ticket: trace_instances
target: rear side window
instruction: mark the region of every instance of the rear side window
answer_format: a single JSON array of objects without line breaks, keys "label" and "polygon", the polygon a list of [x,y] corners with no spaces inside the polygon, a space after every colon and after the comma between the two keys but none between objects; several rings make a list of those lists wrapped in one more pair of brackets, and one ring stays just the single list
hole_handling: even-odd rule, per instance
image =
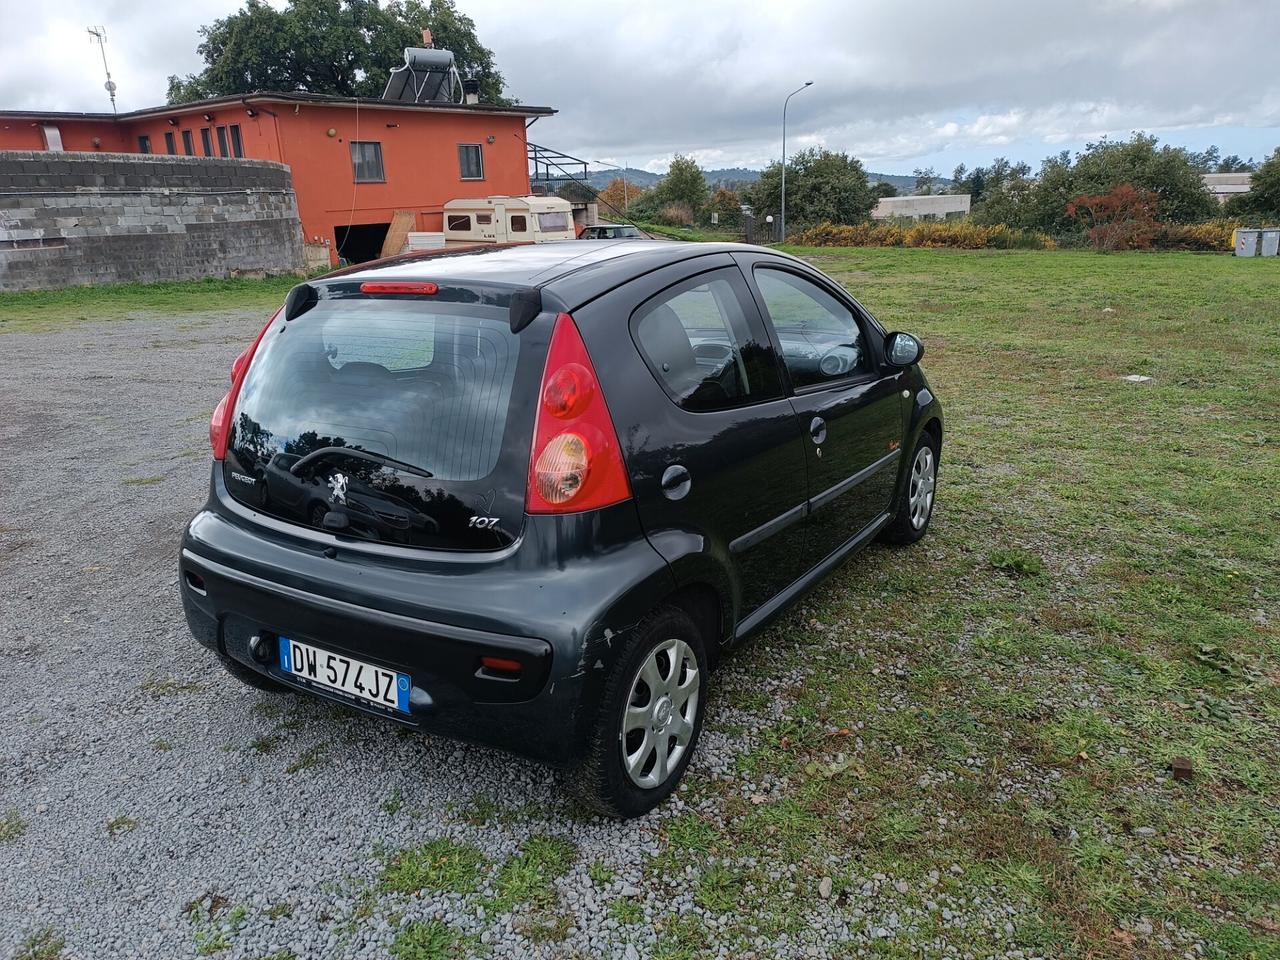
[{"label": "rear side window", "polygon": [[446,225],[448,230],[464,232],[471,230],[471,217],[468,215],[459,215],[456,214],[448,216]]},{"label": "rear side window", "polygon": [[866,370],[867,360],[861,329],[851,310],[822,287],[798,275],[779,269],[757,268],[754,277],[779,340],[783,358],[796,389],[846,378]]},{"label": "rear side window", "polygon": [[741,273],[731,268],[700,275],[669,288],[642,305],[632,317],[632,333],[648,366],[674,402],[688,411],[701,412],[730,408],[781,396],[781,388],[774,356],[757,321],[751,318]]},{"label": "rear side window", "polygon": [[513,232],[527,232],[527,218],[523,215],[511,215],[510,220],[510,230]]}]

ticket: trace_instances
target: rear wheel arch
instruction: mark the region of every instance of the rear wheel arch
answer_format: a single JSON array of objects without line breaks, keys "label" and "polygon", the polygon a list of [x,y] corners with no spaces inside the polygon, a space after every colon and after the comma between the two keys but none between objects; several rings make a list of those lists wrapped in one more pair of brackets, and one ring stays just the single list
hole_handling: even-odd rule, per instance
[{"label": "rear wheel arch", "polygon": [[728,627],[729,612],[723,596],[711,584],[704,582],[693,582],[681,586],[661,602],[682,609],[695,624],[703,640],[707,655],[713,668],[717,665],[721,648],[725,645],[730,634]]}]

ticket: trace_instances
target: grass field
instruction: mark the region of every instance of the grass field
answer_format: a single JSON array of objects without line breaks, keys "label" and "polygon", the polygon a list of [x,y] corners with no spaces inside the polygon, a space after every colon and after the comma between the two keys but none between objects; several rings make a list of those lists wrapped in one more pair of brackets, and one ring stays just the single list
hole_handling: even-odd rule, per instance
[{"label": "grass field", "polygon": [[[1197,946],[1215,957],[1280,957],[1280,509],[1271,488],[1280,463],[1280,261],[1242,261],[1224,257],[825,249],[796,251],[844,283],[890,328],[915,332],[927,343],[926,371],[948,414],[937,512],[930,537],[914,550],[875,549],[847,565],[794,614],[732,661],[724,675],[730,716],[761,714],[780,699],[785,711],[741,762],[740,778],[695,782],[703,813],[671,824],[654,872],[659,877],[689,848],[719,865],[698,882],[742,894],[734,914],[785,928],[855,892],[883,891],[899,924],[875,941],[885,956],[915,957],[957,948],[979,957],[1018,948],[1034,956],[1180,956]],[[799,884],[770,879],[766,864],[798,864]],[[1174,758],[1191,760],[1189,781],[1170,775]],[[822,875],[834,881],[825,903],[817,889]]]},{"label": "grass field", "polygon": [[[917,333],[927,345],[925,368],[948,416],[936,514],[929,538],[911,549],[872,548],[843,567],[793,612],[725,663],[713,681],[708,742],[745,744],[730,770],[695,770],[682,790],[686,811],[661,821],[645,859],[643,888],[699,910],[659,917],[654,958],[802,956],[811,944],[837,955],[895,957],[967,956],[1280,958],[1280,511],[1273,488],[1280,463],[1280,261],[1215,256],[864,249],[796,251],[845,284],[887,327]],[[273,307],[292,279],[0,295],[0,330],[91,318]],[[638,902],[621,897],[608,905],[621,929],[642,929]],[[1173,777],[1173,760],[1189,760],[1190,778]]]},{"label": "grass field", "polygon": [[269,311],[280,305],[288,290],[300,280],[292,275],[257,279],[212,279],[200,281],[141,284],[136,283],[73,287],[56,290],[0,293],[0,332],[41,330],[51,324],[73,321],[117,320],[131,317],[164,316],[211,312],[224,309]]}]

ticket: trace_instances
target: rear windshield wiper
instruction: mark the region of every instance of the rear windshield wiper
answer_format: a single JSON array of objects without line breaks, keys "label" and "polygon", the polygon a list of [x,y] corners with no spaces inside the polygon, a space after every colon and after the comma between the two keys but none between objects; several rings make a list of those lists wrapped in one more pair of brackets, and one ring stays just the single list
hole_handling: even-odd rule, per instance
[{"label": "rear windshield wiper", "polygon": [[387,466],[431,480],[434,476],[433,473],[420,467],[397,460],[384,455],[355,448],[330,446],[318,449],[304,456],[290,467],[290,474],[298,475],[307,465],[320,459],[338,455],[361,459]]}]

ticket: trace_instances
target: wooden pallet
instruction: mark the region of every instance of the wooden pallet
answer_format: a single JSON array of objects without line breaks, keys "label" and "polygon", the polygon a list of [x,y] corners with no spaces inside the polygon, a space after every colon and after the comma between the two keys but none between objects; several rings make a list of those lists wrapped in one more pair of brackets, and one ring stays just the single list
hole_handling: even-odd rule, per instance
[{"label": "wooden pallet", "polygon": [[391,256],[401,253],[407,240],[408,233],[413,229],[416,219],[415,211],[405,210],[396,210],[382,246],[380,256],[385,257]]}]

